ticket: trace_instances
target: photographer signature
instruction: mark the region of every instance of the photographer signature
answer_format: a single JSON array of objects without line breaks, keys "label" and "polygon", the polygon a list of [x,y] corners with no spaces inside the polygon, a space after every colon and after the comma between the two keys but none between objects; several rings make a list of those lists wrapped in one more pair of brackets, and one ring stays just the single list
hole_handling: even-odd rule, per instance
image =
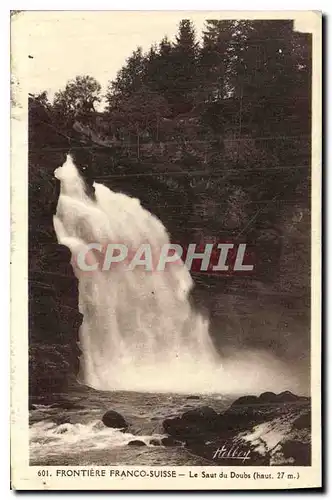
[{"label": "photographer signature", "polygon": [[246,461],[251,459],[250,455],[251,451],[250,449],[248,450],[241,450],[239,446],[235,446],[227,447],[223,444],[222,446],[216,449],[213,454],[212,459],[216,460],[219,459],[226,459],[241,460],[243,464]]}]

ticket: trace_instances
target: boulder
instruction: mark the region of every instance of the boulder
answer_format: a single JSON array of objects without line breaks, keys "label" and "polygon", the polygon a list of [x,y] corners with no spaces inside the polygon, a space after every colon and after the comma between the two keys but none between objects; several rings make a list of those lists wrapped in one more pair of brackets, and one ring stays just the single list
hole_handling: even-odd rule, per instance
[{"label": "boulder", "polygon": [[289,412],[292,407],[307,405],[309,402],[308,398],[300,397],[295,395],[289,391],[285,391],[279,394],[271,392],[264,392],[258,397],[250,395],[241,397],[234,401],[230,407],[220,416],[224,422],[224,426],[231,430],[238,431],[242,429],[247,429],[254,425],[270,420],[285,412]]},{"label": "boulder", "polygon": [[247,396],[243,396],[237,399],[232,403],[231,407],[244,406],[249,406],[256,405],[259,403],[259,399],[257,396],[249,395]]},{"label": "boulder", "polygon": [[200,396],[196,395],[190,395],[185,399],[190,400],[199,400],[200,398]]},{"label": "boulder", "polygon": [[139,447],[146,446],[146,443],[140,440],[133,440],[128,443],[128,446],[135,446]]},{"label": "boulder", "polygon": [[276,394],[272,392],[264,392],[259,396],[258,401],[260,403],[268,404],[276,402],[277,400],[278,399]]},{"label": "boulder", "polygon": [[203,439],[205,435],[218,430],[219,422],[219,415],[211,408],[207,406],[201,407],[189,410],[183,413],[182,417],[177,417],[170,419],[166,419],[163,423],[163,428],[167,434],[182,441],[189,441],[193,439],[199,440],[201,438]]},{"label": "boulder", "polygon": [[215,411],[215,410],[208,406],[203,406],[201,407],[195,408],[187,411],[182,415],[182,419],[187,422],[196,422],[213,421],[217,418],[218,414]]},{"label": "boulder", "polygon": [[289,391],[284,391],[276,396],[277,401],[281,403],[290,403],[299,401],[304,399],[296,395]]},{"label": "boulder", "polygon": [[243,428],[248,428],[253,422],[257,423],[261,422],[264,414],[264,409],[262,405],[259,401],[259,398],[255,396],[243,396],[234,401],[230,407],[220,416],[221,425],[224,431],[229,432],[237,431]]},{"label": "boulder", "polygon": [[123,416],[117,412],[113,410],[108,410],[104,415],[103,414],[102,421],[106,427],[121,429],[126,429],[128,428],[128,424],[125,420]]}]

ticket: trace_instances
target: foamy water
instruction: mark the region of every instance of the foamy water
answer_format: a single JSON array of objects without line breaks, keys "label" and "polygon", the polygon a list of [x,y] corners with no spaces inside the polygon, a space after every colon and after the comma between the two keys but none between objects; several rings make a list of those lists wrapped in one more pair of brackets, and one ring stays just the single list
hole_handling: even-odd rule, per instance
[{"label": "foamy water", "polygon": [[[32,464],[58,464],[63,465],[69,463],[73,465],[91,464],[100,465],[121,463],[126,464],[172,464],[202,463],[198,457],[191,457],[183,447],[170,448],[162,445],[161,439],[165,436],[163,429],[163,420],[181,414],[188,409],[203,405],[209,405],[219,412],[224,410],[232,399],[219,396],[201,396],[196,400],[188,399],[186,395],[141,393],[94,391],[83,387],[77,392],[55,396],[55,400],[64,398],[74,405],[80,405],[77,409],[64,409],[42,404],[34,405],[34,409],[30,411],[30,459]],[[102,421],[102,415],[109,409],[117,410],[124,417],[129,426],[126,432],[106,427]],[[127,446],[133,440],[143,441],[146,446]],[[153,444],[150,440],[156,440],[160,445]]]},{"label": "foamy water", "polygon": [[[126,446],[130,442],[139,437],[127,432],[122,432],[119,430],[105,427],[101,420],[97,419],[85,424],[81,423],[72,424],[66,423],[58,425],[55,422],[43,421],[33,424],[30,431],[30,451],[34,458],[37,459],[45,456],[79,452],[83,450],[86,452],[93,450],[106,450]],[[154,434],[152,435],[140,435],[139,440],[144,442],[148,446],[154,446],[151,442],[152,439],[160,440],[165,435],[161,434]]]}]

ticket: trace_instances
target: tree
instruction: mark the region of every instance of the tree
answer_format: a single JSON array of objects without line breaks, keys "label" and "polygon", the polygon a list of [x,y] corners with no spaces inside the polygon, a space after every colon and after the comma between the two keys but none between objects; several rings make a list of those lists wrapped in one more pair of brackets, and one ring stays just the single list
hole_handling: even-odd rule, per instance
[{"label": "tree", "polygon": [[145,64],[146,68],[145,77],[145,86],[152,91],[164,97],[168,102],[170,99],[170,88],[171,84],[174,79],[174,70],[173,49],[170,40],[165,36],[160,42],[158,47],[151,47],[151,48],[146,58]]},{"label": "tree", "polygon": [[146,59],[142,52],[142,48],[138,47],[127,60],[125,66],[119,71],[115,80],[111,81],[107,89],[106,98],[109,109],[115,101],[140,90],[143,84],[146,70]]},{"label": "tree", "polygon": [[199,51],[199,47],[196,38],[194,26],[190,20],[185,19],[180,22],[176,39],[172,52],[173,60],[173,79],[169,78],[169,88],[173,106],[175,113],[183,113],[189,111],[193,106],[194,91],[197,86],[197,60]]},{"label": "tree", "polygon": [[64,90],[60,91],[55,94],[53,107],[55,112],[62,117],[65,122],[71,122],[75,120],[88,121],[95,112],[95,105],[101,101],[101,86],[94,77],[86,75],[84,76],[77,76],[75,79],[68,82]]},{"label": "tree", "polygon": [[228,76],[230,67],[230,62],[232,54],[232,44],[236,28],[236,21],[228,20],[207,20],[205,31],[203,31],[203,44],[199,58],[199,69],[201,86],[200,90],[205,102],[216,102],[228,96],[229,92]]},{"label": "tree", "polygon": [[[279,133],[281,135],[294,135],[294,118],[299,119],[299,113],[305,102],[299,103],[299,100],[309,101],[309,94],[310,90],[307,79],[308,71],[308,61],[305,55],[305,48],[308,44],[304,37],[298,37],[294,31],[292,21],[275,21],[268,20],[256,21],[240,21],[235,32],[229,75],[229,82],[232,96],[238,100],[238,112],[241,116],[242,125],[247,125],[246,133],[253,133],[259,136],[275,135]],[[308,116],[308,108],[303,115]],[[301,51],[301,40],[303,48]]]},{"label": "tree", "polygon": [[172,50],[172,45],[168,37],[166,36],[164,36],[161,41],[159,45],[159,53],[162,58],[171,54]]}]

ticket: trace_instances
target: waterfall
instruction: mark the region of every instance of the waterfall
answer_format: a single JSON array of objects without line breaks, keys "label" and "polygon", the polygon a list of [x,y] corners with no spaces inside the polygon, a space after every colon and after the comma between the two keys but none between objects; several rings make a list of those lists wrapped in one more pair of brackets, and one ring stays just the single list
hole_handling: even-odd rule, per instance
[{"label": "waterfall", "polygon": [[[73,269],[78,280],[79,296],[79,309],[83,316],[79,337],[79,347],[82,353],[80,361],[79,381],[94,388],[102,390],[130,390],[172,392],[209,392],[221,390],[220,359],[215,350],[209,334],[209,321],[191,308],[189,296],[193,283],[189,272],[181,261],[162,270],[146,270],[142,265],[130,270],[120,263],[115,269],[105,270],[100,266],[94,271],[85,271],[75,264],[78,254],[91,243],[98,243],[104,246],[110,243],[125,245],[133,252],[144,243],[150,246],[153,256],[158,254],[162,246],[169,243],[169,237],[163,224],[153,215],[142,207],[139,200],[111,190],[99,183],[94,184],[95,200],[86,194],[85,183],[69,154],[65,163],[55,170],[55,177],[61,181],[61,187],[54,224],[58,242],[71,249]],[[98,263],[98,252],[90,252],[90,262]]]},{"label": "waterfall", "polygon": [[92,244],[105,248],[110,244],[124,246],[129,249],[129,257],[144,245],[151,249],[152,260],[160,254],[160,249],[169,243],[169,236],[161,221],[142,207],[139,200],[111,190],[101,184],[94,183],[95,196],[89,196],[87,186],[69,154],[65,163],[54,172],[56,178],[60,180],[61,186],[54,223],[54,227],[59,243],[68,247],[72,255],[71,264],[78,280],[79,300],[79,309],[84,318],[79,333],[79,347],[81,352],[80,367],[78,378],[81,383],[100,390],[121,390],[153,392],[247,394],[273,390],[279,392],[287,389],[303,392],[300,378],[289,365],[265,350],[236,349],[222,361],[215,349],[209,334],[209,320],[191,308],[189,296],[193,283],[189,272],[181,260],[160,270],[154,266],[149,270],[138,264],[132,269],[124,262],[120,262],[114,267],[103,269],[104,253],[95,249],[85,254],[88,265],[97,265],[96,270],[84,270],[78,263],[78,257]]}]

